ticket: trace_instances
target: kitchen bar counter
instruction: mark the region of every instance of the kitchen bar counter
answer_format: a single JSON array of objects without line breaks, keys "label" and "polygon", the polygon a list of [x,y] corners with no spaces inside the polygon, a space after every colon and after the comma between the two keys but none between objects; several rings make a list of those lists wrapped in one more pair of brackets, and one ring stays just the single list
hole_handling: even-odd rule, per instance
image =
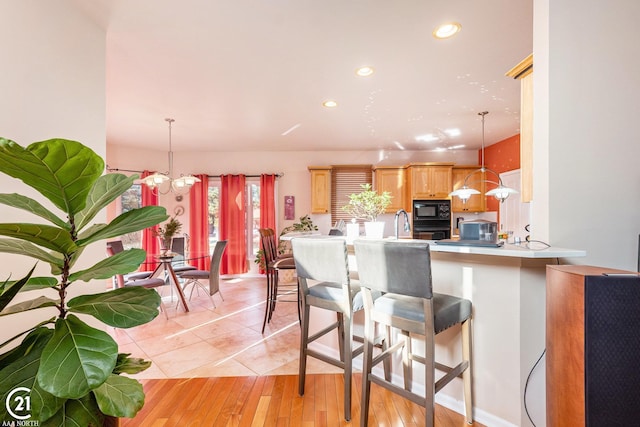
[{"label": "kitchen bar counter", "polygon": [[451,245],[439,245],[437,241],[429,241],[431,252],[442,252],[466,254],[488,255],[506,257],[529,258],[533,259],[556,258],[563,258],[582,257],[586,256],[586,251],[554,247],[547,247],[544,244],[536,242],[524,242],[520,244],[506,244],[501,247],[485,247],[473,246]]},{"label": "kitchen bar counter", "polygon": [[[473,351],[474,405],[478,421],[485,425],[500,426],[532,426],[527,416],[524,405],[524,393],[527,388],[527,407],[537,427],[545,427],[545,376],[544,361],[532,371],[545,348],[545,293],[547,265],[568,264],[567,259],[586,256],[586,251],[551,247],[535,242],[512,245],[507,244],[498,248],[439,245],[435,242],[430,242],[434,291],[471,299],[473,306]],[[462,393],[461,380],[436,394],[436,401],[462,413],[461,399]],[[456,358],[449,355],[455,350],[446,336],[436,338],[436,357],[448,362]]]},{"label": "kitchen bar counter", "polygon": [[[431,249],[433,291],[467,298],[473,302],[473,341],[472,364],[474,407],[474,418],[482,424],[495,427],[533,426],[526,413],[524,403],[526,387],[527,408],[537,427],[546,426],[544,359],[536,366],[545,348],[545,309],[546,265],[569,264],[567,260],[586,256],[586,251],[553,247],[535,242],[491,248],[487,247],[438,245],[436,241],[428,241]],[[436,359],[446,364],[455,363],[460,357],[460,349],[453,331],[446,331],[436,337]],[[436,402],[464,414],[462,380],[456,380],[436,394]],[[353,245],[349,245],[349,269],[357,274]],[[420,388],[420,378],[424,378],[421,367],[415,364],[414,384]],[[400,365],[393,367],[394,372],[402,372]],[[312,318],[312,330],[319,327]],[[358,324],[361,320],[358,313],[354,318]],[[323,320],[329,322],[333,319],[329,316]]]},{"label": "kitchen bar counter", "polygon": [[[529,375],[545,347],[545,301],[546,265],[567,264],[567,259],[586,256],[586,251],[553,247],[534,242],[517,245],[506,244],[502,247],[489,247],[440,245],[435,241],[428,241],[431,250],[433,287],[434,291],[466,298],[473,302],[473,343],[472,366],[475,419],[483,424],[498,427],[532,426],[524,408],[524,391],[527,386],[527,407],[537,427],[545,426],[545,375],[544,364],[540,365]],[[460,349],[454,335],[446,331],[436,337],[436,359],[446,364],[456,362],[460,356]],[[462,380],[455,380],[436,395],[436,402],[463,414]],[[349,268],[357,272],[352,244],[350,245]],[[423,377],[422,371],[415,371],[414,382]],[[401,372],[401,366],[394,366],[394,372]],[[413,239],[400,239],[407,242]]]}]

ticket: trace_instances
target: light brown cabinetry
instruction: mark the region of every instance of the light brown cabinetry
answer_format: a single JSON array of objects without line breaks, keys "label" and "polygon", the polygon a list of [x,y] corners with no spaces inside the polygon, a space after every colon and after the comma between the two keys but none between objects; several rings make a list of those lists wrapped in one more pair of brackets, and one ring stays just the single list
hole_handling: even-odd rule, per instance
[{"label": "light brown cabinetry", "polygon": [[[485,184],[484,180],[485,176],[485,172],[477,172],[470,176],[467,182],[468,187],[478,190],[482,194],[472,195],[466,203],[463,203],[459,197],[452,197],[452,212],[484,212],[486,209]],[[462,187],[467,176],[472,173],[479,170],[481,166],[466,165],[464,166],[454,166],[452,172],[453,191]]]},{"label": "light brown cabinetry", "polygon": [[387,208],[385,212],[388,213],[394,213],[401,209],[405,209],[405,178],[406,168],[397,166],[379,166],[374,168],[375,175],[376,191],[380,194],[386,191],[390,193],[391,197],[391,203]]},{"label": "light brown cabinetry", "polygon": [[422,199],[445,199],[449,198],[449,194],[452,190],[452,163],[434,163],[432,164],[410,164],[407,171],[409,184],[409,200]]},{"label": "light brown cabinetry", "polygon": [[521,190],[520,190],[522,202],[531,202],[533,198],[533,95],[533,55],[531,54],[517,65],[506,73],[506,76],[521,80],[521,102],[520,135]]},{"label": "light brown cabinetry", "polygon": [[309,166],[308,169],[311,175],[311,213],[329,213],[331,206],[331,166]]}]

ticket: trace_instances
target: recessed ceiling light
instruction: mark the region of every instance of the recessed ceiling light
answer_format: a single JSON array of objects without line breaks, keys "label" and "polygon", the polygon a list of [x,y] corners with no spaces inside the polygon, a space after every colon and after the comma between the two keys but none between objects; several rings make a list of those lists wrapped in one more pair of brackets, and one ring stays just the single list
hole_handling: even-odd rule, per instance
[{"label": "recessed ceiling light", "polygon": [[364,66],[357,69],[356,72],[357,75],[363,77],[367,77],[373,74],[374,70],[372,67],[368,66]]},{"label": "recessed ceiling light", "polygon": [[456,34],[461,30],[461,25],[456,22],[450,22],[438,26],[433,32],[433,36],[438,39],[443,39],[451,37]]},{"label": "recessed ceiling light", "polygon": [[333,100],[325,100],[322,105],[325,107],[329,108],[333,108],[337,106],[337,102]]}]

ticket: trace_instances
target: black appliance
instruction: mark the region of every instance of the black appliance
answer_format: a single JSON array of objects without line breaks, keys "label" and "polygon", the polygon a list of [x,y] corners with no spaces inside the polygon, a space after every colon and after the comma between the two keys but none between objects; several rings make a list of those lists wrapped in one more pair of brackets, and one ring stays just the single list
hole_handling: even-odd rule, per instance
[{"label": "black appliance", "polygon": [[451,200],[413,200],[413,239],[419,239],[434,240],[449,239],[451,236]]}]

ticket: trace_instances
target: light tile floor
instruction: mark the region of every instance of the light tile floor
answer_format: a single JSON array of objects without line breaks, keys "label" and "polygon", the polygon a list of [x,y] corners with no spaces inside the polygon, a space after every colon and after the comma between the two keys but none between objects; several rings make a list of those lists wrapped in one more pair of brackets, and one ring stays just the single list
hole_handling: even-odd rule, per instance
[{"label": "light tile floor", "polygon": [[[120,352],[153,361],[150,368],[134,376],[136,378],[174,378],[273,375],[295,375],[298,371],[299,343],[300,332],[296,304],[289,302],[278,303],[270,323],[266,327],[263,335],[261,331],[264,315],[266,292],[266,278],[262,276],[241,276],[236,278],[221,280],[220,286],[224,302],[218,293],[213,296],[217,308],[202,290],[198,293],[194,292],[189,304],[190,311],[186,312],[171,299],[170,289],[161,289],[168,319],[162,313],[150,323],[130,329],[109,329],[111,334],[120,346]],[[308,358],[307,373],[341,373],[341,369],[312,358]]]}]

